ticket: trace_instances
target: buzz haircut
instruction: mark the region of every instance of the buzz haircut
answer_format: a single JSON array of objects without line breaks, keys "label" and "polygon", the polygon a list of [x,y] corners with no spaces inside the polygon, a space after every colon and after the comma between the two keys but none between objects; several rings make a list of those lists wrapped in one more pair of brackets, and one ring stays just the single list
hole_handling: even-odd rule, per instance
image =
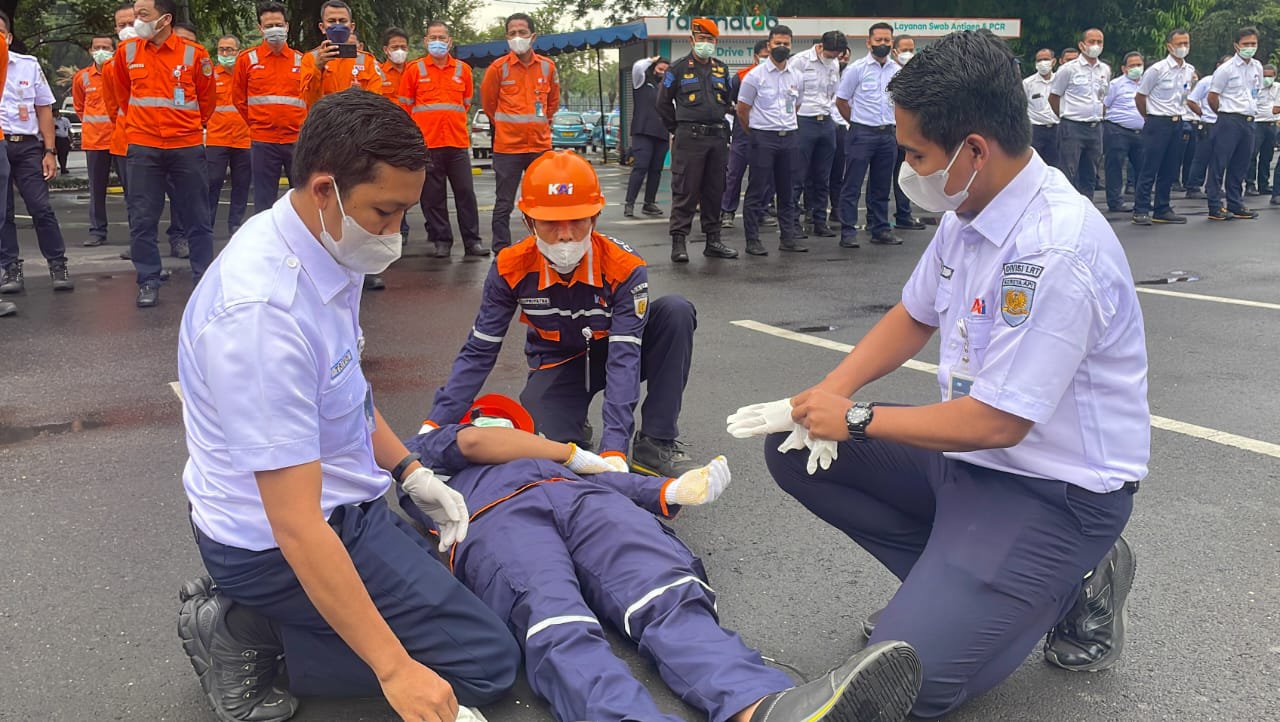
[{"label": "buzz haircut", "polygon": [[327,0],[320,6],[319,13],[322,18],[325,10],[331,8],[346,10],[349,16],[354,20],[354,13],[351,7],[347,3],[342,0]]},{"label": "buzz haircut", "polygon": [[785,36],[792,39],[794,36],[792,31],[788,26],[780,24],[770,28],[768,37],[770,41],[776,36]]},{"label": "buzz haircut", "polygon": [[893,42],[893,48],[897,49],[902,40],[914,40],[913,36],[906,34],[902,34],[894,37]]},{"label": "buzz haircut", "polygon": [[1181,35],[1189,35],[1189,32],[1184,28],[1178,27],[1169,31],[1166,35],[1165,43],[1171,43],[1176,36]]},{"label": "buzz haircut", "polygon": [[894,32],[894,28],[891,24],[881,21],[883,22],[878,22],[871,25],[868,31],[868,38],[878,30],[887,30],[890,34],[892,36]]},{"label": "buzz haircut", "polygon": [[965,30],[951,33],[921,50],[890,81],[888,89],[897,108],[911,113],[916,117],[921,135],[949,152],[957,148],[968,134],[977,133],[996,143],[1009,155],[1019,155],[1030,146],[1031,131],[1019,67],[1015,57],[1004,42],[990,33]]},{"label": "buzz haircut", "polygon": [[359,88],[354,88],[325,96],[312,107],[303,124],[293,154],[295,177],[305,184],[315,174],[333,175],[336,183],[343,193],[349,193],[352,187],[374,180],[380,163],[416,172],[427,167],[428,155],[422,133],[411,117],[395,104],[387,102],[385,97]]},{"label": "buzz haircut", "polygon": [[504,32],[509,31],[510,24],[514,21],[521,20],[526,22],[530,33],[533,34],[537,33],[534,19],[526,13],[518,12],[507,17],[504,23]]},{"label": "buzz haircut", "polygon": [[1123,61],[1123,65],[1127,66],[1130,59],[1136,57],[1142,60],[1144,57],[1141,52],[1137,51],[1130,51],[1124,56]]},{"label": "buzz haircut", "polygon": [[451,28],[448,23],[440,19],[431,19],[424,26],[424,34],[429,33],[432,28],[437,27],[443,27],[447,35],[452,36]]}]

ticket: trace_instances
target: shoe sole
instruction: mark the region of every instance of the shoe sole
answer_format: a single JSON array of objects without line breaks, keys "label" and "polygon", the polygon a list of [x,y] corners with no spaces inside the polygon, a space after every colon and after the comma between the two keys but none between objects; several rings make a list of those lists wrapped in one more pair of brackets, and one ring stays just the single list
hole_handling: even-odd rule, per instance
[{"label": "shoe sole", "polygon": [[827,720],[831,722],[900,722],[906,718],[913,706],[922,682],[922,667],[916,652],[907,644],[900,642],[882,642],[866,648],[856,658],[856,664],[845,671],[829,700],[816,713],[805,718],[804,722]]},{"label": "shoe sole", "polygon": [[1069,666],[1062,664],[1055,654],[1046,649],[1045,657],[1047,661],[1065,670],[1076,672],[1097,672],[1112,668],[1119,660],[1122,655],[1125,644],[1128,612],[1126,602],[1136,574],[1136,556],[1127,542],[1121,536],[1118,540],[1118,553],[1115,561],[1114,600],[1119,612],[1117,617],[1112,649],[1096,662],[1079,666]]},{"label": "shoe sole", "polygon": [[1181,220],[1171,220],[1157,219],[1153,217],[1151,223],[1156,224],[1170,224],[1177,225],[1186,224],[1187,222],[1185,218]]},{"label": "shoe sole", "polygon": [[630,462],[630,467],[633,472],[654,477],[671,478],[666,475],[634,462]]}]

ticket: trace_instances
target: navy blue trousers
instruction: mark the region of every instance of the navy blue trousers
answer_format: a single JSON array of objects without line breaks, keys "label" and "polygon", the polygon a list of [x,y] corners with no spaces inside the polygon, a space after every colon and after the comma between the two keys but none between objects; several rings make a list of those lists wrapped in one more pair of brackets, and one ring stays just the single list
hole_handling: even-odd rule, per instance
[{"label": "navy blue trousers", "polygon": [[278,196],[279,182],[282,175],[287,178],[291,188],[293,184],[292,163],[293,144],[280,144],[252,141],[250,151],[252,181],[254,205],[254,212],[259,213],[269,209],[275,202]]},{"label": "navy blue trousers", "polygon": [[[641,380],[647,382],[647,391],[642,407],[641,432],[650,437],[663,440],[676,440],[679,436],[678,421],[692,358],[694,332],[697,326],[696,311],[692,303],[679,295],[666,295],[651,302],[642,340],[640,370]],[[587,355],[553,367],[531,371],[520,397],[521,403],[530,413],[540,434],[559,442],[581,442],[589,406],[595,395],[605,388],[609,347],[608,338],[593,342]]]},{"label": "navy blue trousers", "polygon": [[1202,123],[1196,134],[1195,152],[1185,184],[1189,188],[1202,189],[1205,185],[1213,151],[1212,136],[1216,123]]},{"label": "navy blue trousers", "polygon": [[216,225],[220,196],[229,168],[231,181],[230,204],[228,214],[228,229],[232,234],[242,224],[246,213],[252,179],[251,149],[225,147],[221,146],[206,146],[207,173],[209,180],[208,194],[210,210],[210,227]]},{"label": "navy blue trousers", "polygon": [[793,240],[798,237],[798,210],[793,191],[794,175],[793,164],[798,152],[800,137],[796,131],[787,131],[782,135],[773,131],[751,130],[748,135],[748,142],[751,171],[748,181],[744,218],[744,230],[747,241],[759,240],[759,228],[771,200],[776,196],[780,237],[784,240]]},{"label": "navy blue trousers", "polygon": [[748,134],[742,130],[739,123],[733,127],[726,170],[726,181],[720,206],[722,213],[731,213],[736,211],[742,198],[742,186],[750,161],[748,156],[750,141]]},{"label": "navy blue trousers", "polygon": [[855,235],[863,181],[867,178],[867,230],[872,234],[887,232],[890,228],[888,213],[888,203],[898,149],[895,135],[892,128],[882,131],[853,123],[848,133],[845,152],[845,171],[840,201],[841,234],[844,239]]},{"label": "navy blue trousers", "polygon": [[1276,143],[1277,131],[1277,124],[1273,121],[1268,123],[1255,123],[1255,141],[1248,180],[1255,183],[1260,193],[1267,193],[1272,189],[1271,164]]},{"label": "navy blue trousers", "polygon": [[902,189],[898,181],[901,166],[905,161],[905,150],[899,146],[892,175],[895,206],[895,224],[900,226],[910,223],[913,219],[911,201]]},{"label": "navy blue trousers", "polygon": [[6,204],[0,227],[0,267],[6,267],[10,264],[21,259],[15,222],[15,186],[21,195],[28,213],[32,218],[40,251],[47,261],[66,261],[65,244],[57,218],[49,199],[48,183],[43,176],[43,143],[37,138],[31,137],[21,142],[5,142],[1,149],[6,152],[9,169],[8,181],[5,185]]},{"label": "navy blue trousers", "polygon": [[643,185],[644,189],[644,204],[655,204],[669,145],[669,139],[636,134],[632,136],[633,166],[629,176],[625,200],[628,205],[635,203]]},{"label": "navy blue trousers", "polygon": [[798,116],[799,139],[794,169],[793,198],[798,206],[803,195],[805,213],[814,226],[821,226],[827,223],[831,170],[836,144],[836,125],[830,116],[820,121],[812,117]]},{"label": "navy blue trousers", "polygon": [[1097,165],[1103,151],[1103,133],[1099,123],[1083,123],[1063,119],[1058,126],[1058,145],[1060,168],[1077,190],[1088,199],[1092,200],[1096,184]]},{"label": "navy blue trousers", "polygon": [[112,163],[112,158],[108,150],[85,150],[87,172],[89,187],[89,236],[104,244],[108,238],[108,220],[106,212],[106,195]]},{"label": "navy blue trousers", "polygon": [[[770,667],[734,633],[719,627],[713,590],[707,585],[702,564],[679,539],[653,516],[622,494],[569,481],[541,484],[497,506],[475,520],[455,559],[454,573],[504,620],[523,648],[526,673],[533,691],[549,702],[557,720],[677,722],[682,718],[660,713],[647,690],[612,652],[601,625],[608,623],[633,641],[677,696],[706,713],[712,722],[724,722],[764,696],[793,686],[788,676]],[[654,478],[654,493],[660,493],[661,481]]]},{"label": "navy blue trousers", "polygon": [[131,239],[131,253],[139,285],[160,283],[161,258],[157,243],[157,233],[167,191],[173,198],[186,199],[178,212],[171,212],[171,223],[179,220],[190,251],[190,263],[194,279],[198,280],[212,261],[213,251],[212,234],[207,203],[208,185],[204,146],[170,149],[162,149],[130,144],[127,158],[129,182],[126,193]]},{"label": "navy blue trousers", "polygon": [[[1243,185],[1247,174],[1254,141],[1254,123],[1243,116],[1220,113],[1210,139],[1212,150],[1209,160],[1206,196],[1210,212],[1222,208],[1232,211],[1243,210]],[[1225,190],[1225,205],[1222,197]]]},{"label": "navy blue trousers", "polygon": [[1104,122],[1105,179],[1106,199],[1109,210],[1123,206],[1123,200],[1125,166],[1129,164],[1130,182],[1136,182],[1140,176],[1143,165],[1143,139],[1138,131],[1129,130],[1115,123]]},{"label": "navy blue trousers", "polygon": [[[1181,122],[1165,116],[1148,115],[1140,137],[1142,156],[1135,191],[1134,214],[1171,213],[1170,195],[1173,183],[1177,180],[1184,155],[1185,144],[1184,133]],[[1108,168],[1108,196],[1110,200],[1111,169],[1109,155]]]},{"label": "navy blue trousers", "polygon": [[817,516],[848,535],[903,582],[882,614],[871,641],[900,640],[913,644],[922,661],[924,680],[912,714],[924,718],[940,717],[1008,677],[1074,604],[1084,575],[1098,564],[1123,530],[1132,509],[1132,495],[1126,491],[1100,495],[1070,484],[996,471],[953,460],[937,453],[881,441],[842,443],[830,470],[806,474],[807,451],[777,453],[787,434],[773,434],[766,439],[766,463],[776,482]]},{"label": "navy blue trousers", "polygon": [[1191,187],[1189,182],[1192,168],[1197,151],[1200,131],[1198,125],[1184,119],[1182,123],[1183,135],[1185,139],[1185,145],[1182,158],[1179,179],[1184,188]]},{"label": "navy blue trousers", "polygon": [[839,206],[842,193],[845,167],[845,154],[848,131],[848,127],[837,124],[835,128],[835,145],[829,180],[830,220],[831,224],[840,224]]},{"label": "navy blue trousers", "polygon": [[[436,557],[429,541],[408,523],[395,515],[383,500],[379,499],[364,504],[338,507],[329,520],[342,541],[375,606],[410,655],[449,682],[460,705],[477,707],[497,699],[513,686],[518,667],[518,646],[499,619],[451,575]],[[382,696],[376,675],[327,623],[305,593],[293,571],[278,549],[258,552],[227,546],[196,534],[205,569],[228,597],[273,621],[281,633],[290,689],[295,695],[353,697]]]},{"label": "navy blue trousers", "polygon": [[503,153],[493,152],[492,157],[492,168],[495,180],[495,200],[491,218],[492,248],[494,254],[512,244],[510,225],[510,218],[514,209],[516,196],[520,188],[522,178],[529,165],[540,156],[541,152],[517,153]]},{"label": "navy blue trousers", "polygon": [[[7,142],[1,134],[0,137],[0,186],[8,186],[11,169],[7,153]],[[0,194],[0,218],[6,217],[8,212],[9,206],[7,194]]]},{"label": "navy blue trousers", "polygon": [[1059,156],[1057,134],[1057,126],[1039,125],[1032,125],[1032,147],[1046,164],[1052,167],[1057,167],[1059,162]]},{"label": "navy blue trousers", "polygon": [[446,182],[452,189],[456,214],[460,233],[464,246],[469,248],[482,245],[479,227],[479,215],[471,164],[470,152],[467,148],[448,147],[428,148],[431,164],[420,197],[420,205],[424,215],[428,241],[435,243],[453,244],[453,235],[449,218]]}]

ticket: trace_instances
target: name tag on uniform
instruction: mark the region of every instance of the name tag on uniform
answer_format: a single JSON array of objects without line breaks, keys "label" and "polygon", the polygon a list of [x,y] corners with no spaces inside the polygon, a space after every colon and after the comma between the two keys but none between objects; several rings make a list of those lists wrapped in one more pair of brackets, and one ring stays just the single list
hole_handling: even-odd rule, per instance
[{"label": "name tag on uniform", "polygon": [[18,107],[18,114],[19,120],[23,122],[27,122],[30,118],[30,113],[28,107],[20,104]]},{"label": "name tag on uniform", "polygon": [[791,92],[787,92],[785,95],[784,104],[784,112],[788,115],[794,114],[796,107],[795,99]]},{"label": "name tag on uniform", "polygon": [[535,101],[534,107],[535,109],[535,117],[544,117],[544,109],[542,101]]},{"label": "name tag on uniform", "polygon": [[185,105],[185,93],[184,89],[180,87],[175,87],[173,93],[173,102],[175,106],[180,107]]},{"label": "name tag on uniform", "polygon": [[374,413],[374,406],[372,396],[372,389],[371,384],[366,383],[367,388],[364,403],[364,414],[368,431],[371,433],[375,430],[376,424]]},{"label": "name tag on uniform", "polygon": [[969,396],[974,380],[972,376],[959,373],[953,370],[950,374],[948,400],[953,400],[964,397]]}]

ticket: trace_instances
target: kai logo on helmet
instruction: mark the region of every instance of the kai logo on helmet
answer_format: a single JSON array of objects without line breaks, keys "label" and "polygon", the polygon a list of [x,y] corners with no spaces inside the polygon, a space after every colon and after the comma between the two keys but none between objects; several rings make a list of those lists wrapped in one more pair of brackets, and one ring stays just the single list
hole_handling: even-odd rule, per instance
[{"label": "kai logo on helmet", "polygon": [[574,191],[574,184],[570,183],[554,183],[548,185],[547,193],[551,196],[562,195],[573,195]]}]

